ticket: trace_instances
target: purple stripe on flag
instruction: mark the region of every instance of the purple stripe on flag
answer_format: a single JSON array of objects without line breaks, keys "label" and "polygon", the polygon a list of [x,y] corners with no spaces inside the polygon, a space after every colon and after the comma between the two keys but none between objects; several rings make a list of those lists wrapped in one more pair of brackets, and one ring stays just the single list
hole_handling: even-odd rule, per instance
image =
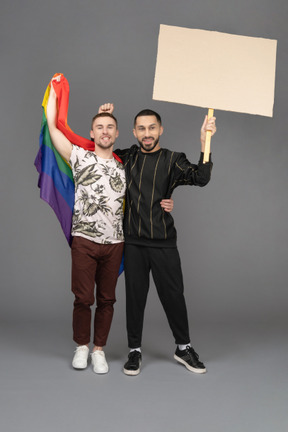
[{"label": "purple stripe on flag", "polygon": [[72,213],[71,209],[63,197],[56,188],[53,181],[51,177],[46,174],[47,173],[42,172],[39,176],[39,180],[38,185],[40,188],[40,197],[50,205],[54,211],[59,221],[65,236],[70,246],[72,238],[71,235]]},{"label": "purple stripe on flag", "polygon": [[75,190],[74,183],[67,174],[61,171],[58,166],[56,158],[52,149],[45,145],[42,145],[38,152],[37,156],[35,160],[35,165],[39,173],[44,172],[53,179],[54,184],[57,189],[65,199],[70,206],[72,212],[73,211],[74,205],[74,198]]}]

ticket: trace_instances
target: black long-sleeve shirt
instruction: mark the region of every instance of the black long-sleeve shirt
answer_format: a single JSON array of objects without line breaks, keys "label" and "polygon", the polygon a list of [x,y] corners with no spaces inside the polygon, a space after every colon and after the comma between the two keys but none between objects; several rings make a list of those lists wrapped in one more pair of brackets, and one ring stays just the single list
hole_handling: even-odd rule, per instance
[{"label": "black long-sleeve shirt", "polygon": [[176,231],[173,218],[171,214],[164,211],[160,205],[160,200],[171,197],[173,190],[180,185],[193,185],[203,187],[210,181],[212,167],[213,165],[211,161],[207,163],[203,164],[203,153],[201,153],[198,165],[192,164],[188,161],[184,153],[175,152],[162,148],[156,152],[148,153],[143,153],[138,145],[134,145],[128,149],[122,150],[118,149],[114,151],[122,160],[125,168],[127,185],[124,224],[125,243],[130,244],[157,247],[176,247]]}]

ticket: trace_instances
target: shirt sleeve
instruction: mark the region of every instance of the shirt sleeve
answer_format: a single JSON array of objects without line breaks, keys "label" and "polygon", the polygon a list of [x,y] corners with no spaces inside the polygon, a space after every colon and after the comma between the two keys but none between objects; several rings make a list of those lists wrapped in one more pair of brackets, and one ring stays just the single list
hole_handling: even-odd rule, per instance
[{"label": "shirt sleeve", "polygon": [[77,159],[77,155],[79,158],[79,154],[80,148],[77,146],[72,144],[72,149],[70,158],[69,162],[72,168],[73,166],[74,168],[75,163]]},{"label": "shirt sleeve", "polygon": [[201,152],[199,161],[197,165],[190,162],[186,157],[185,153],[178,153],[174,162],[173,179],[170,190],[172,194],[172,192],[177,186],[184,185],[192,185],[202,187],[208,184],[210,180],[213,164],[211,160],[211,153],[209,158],[209,162],[204,164],[203,161],[204,153]]},{"label": "shirt sleeve", "polygon": [[132,153],[133,154],[136,150],[137,152],[138,146],[136,145],[134,145],[129,148],[123,149],[117,149],[113,150],[113,151],[116,155],[120,157],[124,165],[125,165]]}]

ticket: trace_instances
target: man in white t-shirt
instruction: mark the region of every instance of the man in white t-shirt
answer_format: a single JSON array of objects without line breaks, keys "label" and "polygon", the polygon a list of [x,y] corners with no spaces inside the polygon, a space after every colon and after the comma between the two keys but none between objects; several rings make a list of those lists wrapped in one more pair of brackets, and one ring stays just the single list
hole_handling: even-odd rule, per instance
[{"label": "man in white t-shirt", "polygon": [[103,349],[106,343],[112,321],[115,298],[115,289],[124,248],[123,221],[123,204],[126,187],[125,173],[123,165],[113,155],[113,145],[119,133],[116,118],[111,114],[98,114],[93,118],[90,134],[91,138],[95,143],[95,152],[87,151],[72,144],[56,126],[57,104],[57,98],[52,83],[47,108],[47,120],[49,131],[53,144],[62,157],[71,164],[75,186],[75,201],[72,225],[72,232],[73,239],[71,248],[72,260],[72,290],[75,296],[73,315],[73,338],[77,345],[72,364],[75,369],[85,369],[88,363],[91,321],[91,308],[95,300],[95,282],[96,284],[96,307],[94,323],[93,348],[91,359],[94,372],[102,374],[107,373],[109,369]]}]

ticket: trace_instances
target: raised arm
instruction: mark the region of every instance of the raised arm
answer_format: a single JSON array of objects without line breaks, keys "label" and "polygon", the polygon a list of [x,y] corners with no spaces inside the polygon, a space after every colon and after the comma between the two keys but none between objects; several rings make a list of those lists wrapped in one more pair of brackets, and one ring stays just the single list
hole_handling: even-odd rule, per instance
[{"label": "raised arm", "polygon": [[57,98],[53,86],[51,82],[51,88],[49,97],[47,105],[47,122],[51,139],[54,146],[62,157],[67,161],[69,161],[71,156],[72,148],[72,144],[65,136],[56,126],[57,106]]}]

